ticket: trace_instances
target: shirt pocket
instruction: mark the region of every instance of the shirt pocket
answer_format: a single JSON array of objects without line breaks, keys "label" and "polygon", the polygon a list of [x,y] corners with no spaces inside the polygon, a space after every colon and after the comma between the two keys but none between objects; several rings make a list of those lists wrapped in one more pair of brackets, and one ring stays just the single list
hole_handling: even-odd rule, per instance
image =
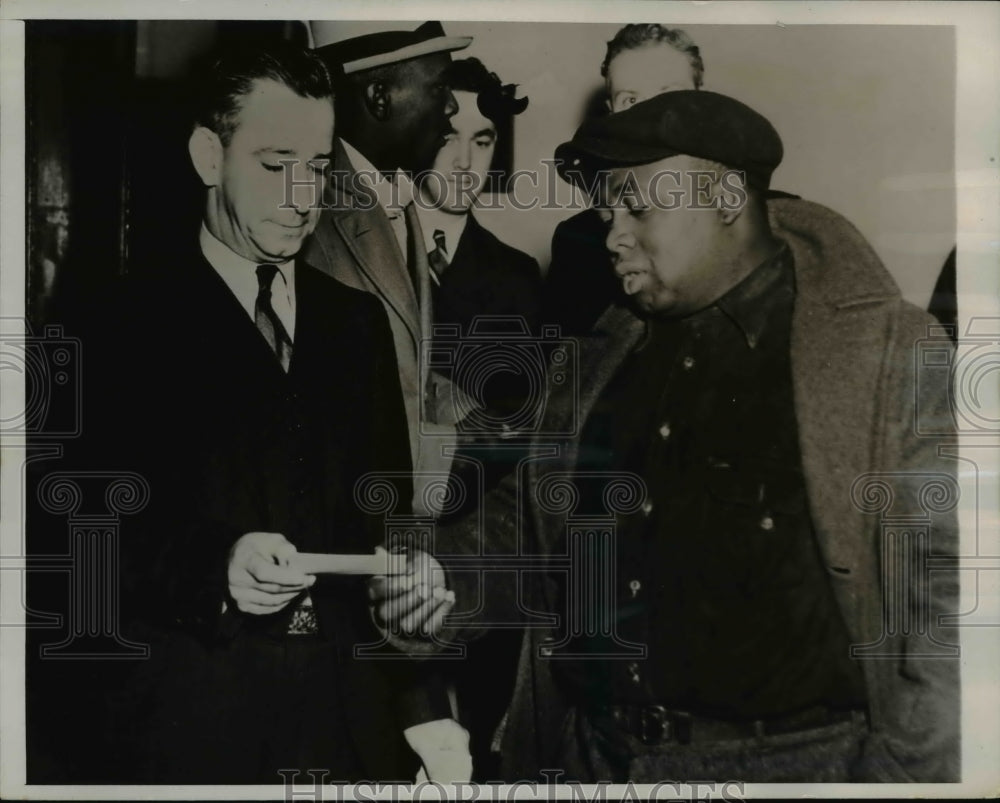
[{"label": "shirt pocket", "polygon": [[756,595],[798,586],[804,579],[804,560],[809,558],[805,550],[814,548],[802,473],[797,469],[790,469],[770,461],[742,461],[712,460],[706,470],[701,522],[702,554],[707,557],[714,586],[731,586],[740,593]]}]

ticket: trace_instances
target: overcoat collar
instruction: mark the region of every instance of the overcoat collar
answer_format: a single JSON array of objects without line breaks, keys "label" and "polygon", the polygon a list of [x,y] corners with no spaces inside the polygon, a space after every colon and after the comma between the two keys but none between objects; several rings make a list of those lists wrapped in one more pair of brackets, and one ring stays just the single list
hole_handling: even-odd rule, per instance
[{"label": "overcoat collar", "polygon": [[420,338],[420,319],[418,302],[413,284],[407,269],[405,256],[400,249],[392,225],[372,194],[359,193],[358,175],[349,160],[340,139],[334,145],[333,175],[324,192],[324,204],[331,212],[325,225],[332,225],[337,231],[356,262],[359,269],[405,324],[416,344]]},{"label": "overcoat collar", "polygon": [[[797,292],[792,324],[791,357],[794,396],[803,464],[811,510],[820,546],[828,565],[849,568],[862,551],[852,539],[834,536],[845,532],[844,522],[854,520],[860,525],[851,529],[861,538],[862,522],[850,503],[850,483],[876,463],[875,433],[882,422],[876,422],[875,393],[884,371],[899,292],[892,278],[859,232],[841,216],[821,206],[797,199],[776,199],[768,203],[773,232],[789,244],[794,258]],[[551,418],[544,429],[550,432],[576,431],[557,460],[534,464],[535,482],[543,471],[571,472],[578,458],[580,426],[621,364],[644,336],[647,324],[625,307],[611,306],[589,334],[577,340],[579,366],[575,402],[567,398],[549,406]],[[551,539],[563,523],[550,521],[540,529]]]}]

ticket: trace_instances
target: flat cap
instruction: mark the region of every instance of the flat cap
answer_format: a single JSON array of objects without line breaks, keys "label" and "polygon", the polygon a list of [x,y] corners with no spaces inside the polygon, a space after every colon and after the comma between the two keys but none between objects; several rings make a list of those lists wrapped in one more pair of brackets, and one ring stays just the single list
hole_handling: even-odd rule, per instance
[{"label": "flat cap", "polygon": [[472,37],[450,37],[446,35],[440,22],[430,21],[422,24],[414,31],[382,31],[332,43],[315,49],[316,54],[320,56],[334,74],[338,73],[349,74],[432,54],[463,49],[471,43]]},{"label": "flat cap", "polygon": [[559,174],[572,183],[580,175],[620,166],[639,165],[682,154],[714,161],[732,169],[745,171],[748,183],[763,190],[769,186],[771,175],[783,158],[783,147],[779,135],[767,119],[746,105],[728,96],[703,90],[682,90],[663,93],[620,112],[584,122],[571,140],[557,147],[555,156]]}]

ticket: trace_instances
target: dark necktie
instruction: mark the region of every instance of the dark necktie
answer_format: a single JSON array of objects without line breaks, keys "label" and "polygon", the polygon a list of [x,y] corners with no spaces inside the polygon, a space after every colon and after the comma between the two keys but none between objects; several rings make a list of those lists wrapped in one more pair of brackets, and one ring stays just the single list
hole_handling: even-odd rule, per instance
[{"label": "dark necktie", "polygon": [[278,359],[284,371],[288,372],[292,351],[292,341],[287,331],[275,312],[271,300],[271,286],[278,269],[274,264],[263,264],[257,266],[256,270],[258,281],[259,289],[255,304],[255,322],[257,327]]},{"label": "dark necktie", "polygon": [[445,233],[439,229],[435,229],[432,236],[436,247],[428,253],[428,260],[433,272],[432,278],[439,279],[447,268],[449,264]]}]

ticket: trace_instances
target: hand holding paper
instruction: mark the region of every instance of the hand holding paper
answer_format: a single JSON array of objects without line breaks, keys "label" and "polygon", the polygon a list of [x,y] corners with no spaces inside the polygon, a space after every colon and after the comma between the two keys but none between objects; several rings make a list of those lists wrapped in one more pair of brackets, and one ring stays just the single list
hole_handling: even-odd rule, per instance
[{"label": "hand holding paper", "polygon": [[[420,636],[433,638],[441,632],[445,617],[455,604],[455,594],[446,588],[445,574],[439,562],[430,554],[417,550],[411,550],[407,555],[406,574],[373,577],[369,584],[369,595],[373,605],[376,621],[386,629],[390,638],[397,635],[406,638]],[[412,651],[414,644],[407,643],[402,649]]]},{"label": "hand holding paper", "polygon": [[304,590],[314,585],[316,578],[290,566],[290,560],[297,552],[296,548],[280,533],[250,532],[239,538],[230,551],[227,575],[229,593],[239,610],[248,613],[259,615],[273,614],[283,609]]}]

